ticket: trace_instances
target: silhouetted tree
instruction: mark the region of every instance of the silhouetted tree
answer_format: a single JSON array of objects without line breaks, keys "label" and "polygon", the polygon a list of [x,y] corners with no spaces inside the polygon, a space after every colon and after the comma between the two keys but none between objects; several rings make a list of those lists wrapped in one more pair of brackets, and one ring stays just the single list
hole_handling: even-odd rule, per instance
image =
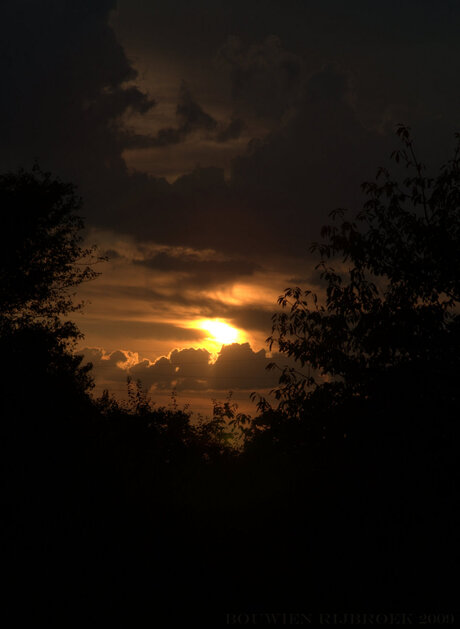
[{"label": "silhouetted tree", "polygon": [[[82,359],[70,353],[80,334],[76,324],[65,319],[68,314],[81,308],[82,304],[74,301],[76,288],[82,283],[94,279],[97,275],[92,265],[99,259],[95,255],[95,249],[82,247],[83,219],[75,213],[81,208],[81,199],[77,196],[73,185],[61,181],[44,172],[36,165],[31,172],[20,171],[0,175],[0,202],[2,209],[2,227],[0,238],[0,344],[4,357],[3,371],[11,375],[3,378],[10,391],[8,399],[12,402],[14,388],[23,402],[30,398],[26,391],[33,391],[49,398],[63,394],[62,380],[67,374],[67,394],[69,386],[76,385],[77,389],[84,390],[90,385],[89,367],[79,368]],[[51,374],[55,376],[56,390],[50,396]]]},{"label": "silhouetted tree", "polygon": [[[253,422],[246,450],[248,459],[264,461],[266,478],[284,478],[288,506],[281,511],[296,514],[278,534],[287,538],[297,529],[295,542],[331,589],[331,599],[343,607],[353,604],[374,606],[404,600],[411,606],[452,606],[456,596],[449,577],[450,561],[458,547],[458,458],[460,405],[458,379],[460,363],[460,136],[453,158],[433,177],[427,176],[425,166],[418,160],[408,128],[400,126],[397,132],[403,147],[391,156],[408,169],[400,178],[381,167],[374,182],[362,184],[367,199],[357,217],[348,219],[343,209],[331,214],[341,222],[322,228],[324,242],[312,244],[312,251],[318,253],[318,292],[289,287],[279,299],[282,310],[274,316],[269,345],[298,360],[298,369],[284,369],[275,393],[279,403],[274,409],[261,397],[259,404],[260,415]],[[308,534],[321,550],[315,559],[308,547]]]},{"label": "silhouetted tree", "polygon": [[2,209],[2,227],[0,239],[0,309],[3,317],[16,324],[27,322],[54,323],[57,318],[79,309],[81,304],[74,304],[75,288],[81,283],[94,279],[97,275],[91,265],[95,261],[93,248],[82,248],[83,219],[75,213],[81,208],[81,199],[75,195],[75,185],[62,182],[34,166],[32,172],[21,171],[0,175],[0,201]]},{"label": "silhouetted tree", "polygon": [[290,288],[278,299],[285,311],[274,316],[270,347],[276,344],[281,352],[297,359],[303,368],[308,362],[323,378],[308,377],[292,369],[285,369],[276,392],[282,410],[299,417],[315,408],[341,408],[345,400],[358,406],[373,400],[388,408],[397,398],[402,405],[405,397],[412,409],[441,410],[451,414],[459,407],[458,388],[455,381],[459,360],[460,319],[457,310],[460,294],[460,143],[453,156],[436,177],[426,176],[425,166],[418,160],[408,128],[400,126],[397,132],[403,147],[391,155],[397,163],[402,162],[410,172],[401,182],[381,167],[375,181],[362,184],[367,200],[355,219],[344,220],[345,210],[336,210],[331,216],[342,219],[340,225],[325,226],[322,231],[325,242],[313,244],[312,251],[320,253],[317,267],[325,293],[316,294],[309,290]]},{"label": "silhouetted tree", "polygon": [[[57,581],[52,579],[52,573],[63,569],[59,547],[68,547],[73,528],[82,530],[91,512],[82,515],[83,505],[87,504],[90,469],[87,464],[87,454],[93,439],[91,424],[94,414],[88,391],[92,385],[89,365],[81,366],[82,359],[73,352],[75,343],[81,336],[77,326],[67,316],[82,306],[74,301],[75,289],[82,283],[97,277],[92,265],[96,260],[94,249],[82,247],[83,220],[75,213],[82,207],[73,185],[64,183],[35,166],[31,172],[21,171],[0,175],[0,205],[2,212],[2,228],[0,232],[0,352],[2,356],[0,387],[2,427],[1,453],[2,475],[5,479],[4,494],[7,516],[4,521],[5,539],[9,540],[5,561],[11,575],[11,597],[35,597],[32,606],[47,600],[43,593],[46,588],[55,588],[54,595],[59,598]],[[44,567],[41,575],[34,567],[39,565]],[[27,565],[27,569],[21,573],[19,564]],[[40,589],[41,580],[47,585]]]}]

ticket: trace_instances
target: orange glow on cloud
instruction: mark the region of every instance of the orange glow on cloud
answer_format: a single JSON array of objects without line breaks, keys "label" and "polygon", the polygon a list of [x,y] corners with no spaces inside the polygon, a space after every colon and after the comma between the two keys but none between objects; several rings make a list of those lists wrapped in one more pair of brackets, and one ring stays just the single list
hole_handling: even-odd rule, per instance
[{"label": "orange glow on cloud", "polygon": [[279,295],[282,291],[282,287],[288,284],[286,277],[280,275],[275,273],[268,273],[264,274],[255,274],[252,282],[235,282],[222,289],[215,290],[202,291],[202,295],[221,303],[232,306],[238,306],[253,305],[275,307]]}]

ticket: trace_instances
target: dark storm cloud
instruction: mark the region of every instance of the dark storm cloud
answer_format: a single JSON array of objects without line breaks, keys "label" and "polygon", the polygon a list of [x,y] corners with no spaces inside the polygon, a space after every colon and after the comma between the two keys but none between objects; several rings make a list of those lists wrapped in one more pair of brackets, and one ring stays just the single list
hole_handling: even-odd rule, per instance
[{"label": "dark storm cloud", "polygon": [[172,255],[166,252],[162,252],[142,260],[135,260],[134,264],[142,265],[150,269],[166,272],[181,272],[181,288],[202,288],[232,282],[239,278],[252,275],[260,267],[253,262],[245,260],[231,260],[201,259],[197,254],[189,253],[182,253],[178,255]]},{"label": "dark storm cloud", "polygon": [[219,132],[216,136],[216,142],[225,142],[239,138],[243,132],[246,128],[245,122],[240,118],[233,118],[228,124],[227,126],[223,126]]},{"label": "dark storm cloud", "polygon": [[241,329],[255,331],[262,331],[268,335],[270,333],[272,321],[272,316],[276,306],[274,303],[270,309],[263,308],[259,308],[255,306],[251,307],[227,307],[221,316],[228,318],[233,325]]},{"label": "dark storm cloud", "polygon": [[109,15],[116,3],[108,0],[71,0],[64,2],[45,0],[39,3],[25,0],[15,0],[3,4],[0,28],[3,91],[0,106],[0,135],[2,139],[0,162],[2,168],[14,168],[20,165],[28,166],[35,158],[45,168],[81,184],[84,192],[111,184],[124,173],[125,167],[121,155],[123,137],[117,127],[120,117],[128,111],[144,113],[153,107],[156,102],[133,85],[125,84],[136,79],[136,73],[108,24]]},{"label": "dark storm cloud", "polygon": [[207,139],[222,143],[239,138],[247,126],[241,118],[233,118],[227,123],[219,122],[209,114],[205,112],[192,95],[190,90],[185,83],[182,83],[179,100],[176,110],[176,116],[179,124],[175,127],[170,126],[161,128],[155,136],[150,136],[132,133],[125,133],[125,144],[127,148],[161,148],[185,142],[190,135],[200,132]]},{"label": "dark storm cloud", "polygon": [[387,137],[363,126],[350,102],[349,75],[336,66],[329,65],[310,76],[300,90],[295,106],[291,107],[282,124],[264,138],[251,142],[246,152],[234,160],[230,181],[225,179],[223,170],[211,167],[199,168],[170,184],[138,175],[130,196],[130,213],[126,213],[119,198],[115,203],[112,214],[120,228],[145,239],[151,238],[159,242],[199,248],[211,247],[217,250],[250,255],[269,255],[273,251],[289,256],[306,256],[311,240],[317,240],[320,228],[328,219],[328,212],[337,207],[357,207],[361,203],[360,186],[363,180],[373,178],[378,166],[385,162],[394,145]]},{"label": "dark storm cloud", "polygon": [[202,131],[211,132],[217,128],[217,122],[212,116],[205,112],[193,97],[189,89],[185,83],[182,83],[180,93],[179,103],[176,108],[176,113],[179,123],[178,128],[169,127],[160,129],[155,137],[151,141],[151,146],[166,146],[172,144],[177,144],[184,141],[189,134],[198,131]]},{"label": "dark storm cloud", "polygon": [[176,110],[176,114],[181,122],[181,129],[183,129],[185,133],[189,133],[195,130],[200,129],[210,130],[214,129],[217,125],[216,121],[210,115],[206,113],[194,99],[191,94],[189,89],[184,82],[181,87],[181,94],[179,103]]},{"label": "dark storm cloud", "polygon": [[[223,170],[213,167],[199,168],[179,178],[172,184],[139,174],[131,176],[126,194],[118,196],[113,202],[110,216],[120,229],[143,239],[152,239],[158,242],[197,248],[208,248],[253,256],[278,252],[285,255],[305,256],[311,241],[317,239],[320,227],[328,220],[328,212],[339,206],[356,207],[360,202],[360,185],[364,179],[372,178],[378,166],[384,162],[392,147],[387,138],[363,126],[350,103],[349,76],[336,66],[328,66],[311,76],[299,92],[297,102],[281,125],[263,139],[251,142],[246,152],[234,161],[230,180],[225,179]],[[92,220],[106,220],[96,209]]]},{"label": "dark storm cloud", "polygon": [[[231,75],[234,97],[228,108],[229,118],[238,106],[277,121],[265,136],[255,139],[234,163],[231,178],[227,181],[222,170],[205,165],[171,183],[139,172],[130,175],[121,154],[129,146],[148,146],[152,138],[123,128],[122,117],[129,112],[145,113],[154,108],[154,99],[135,86],[136,73],[108,21],[116,2],[105,0],[75,0],[70,2],[11,0],[4,7],[0,28],[3,92],[0,108],[0,163],[3,169],[38,160],[43,166],[79,185],[89,224],[115,228],[142,240],[234,252],[249,256],[304,255],[332,208],[360,204],[359,184],[373,176],[377,166],[384,161],[395,143],[381,133],[398,121],[394,112],[405,111],[417,124],[431,158],[444,141],[446,128],[451,134],[457,127],[460,102],[458,38],[459,8],[447,2],[387,3],[369,8],[369,2],[350,2],[345,14],[341,3],[288,3],[289,9],[274,0],[246,2],[178,2],[166,4],[121,1],[117,24],[127,41],[143,43],[137,55],[153,53],[182,59],[199,68],[209,88],[219,102],[225,97],[223,70],[209,70],[219,48]],[[165,127],[162,142],[179,151],[184,133],[210,133],[217,140],[227,137],[225,129],[189,92],[184,91],[178,104],[178,127]]]},{"label": "dark storm cloud", "polygon": [[328,214],[332,209],[342,206],[356,208],[361,201],[360,184],[364,179],[372,179],[379,164],[385,161],[391,147],[386,138],[364,128],[348,101],[347,77],[338,69],[331,65],[312,76],[303,88],[302,98],[283,126],[261,141],[253,142],[247,153],[233,161],[232,186],[243,193],[247,203],[261,219],[259,228],[264,242],[269,241],[281,251],[301,254],[307,251],[310,241],[317,239],[321,225],[328,221]]},{"label": "dark storm cloud", "polygon": [[237,106],[243,110],[247,108],[258,116],[279,119],[295,98],[300,85],[302,69],[302,59],[297,55],[285,50],[279,37],[272,35],[265,39],[262,43],[246,45],[237,37],[232,37],[220,48],[217,57],[220,66],[229,71],[232,85],[233,96]]}]

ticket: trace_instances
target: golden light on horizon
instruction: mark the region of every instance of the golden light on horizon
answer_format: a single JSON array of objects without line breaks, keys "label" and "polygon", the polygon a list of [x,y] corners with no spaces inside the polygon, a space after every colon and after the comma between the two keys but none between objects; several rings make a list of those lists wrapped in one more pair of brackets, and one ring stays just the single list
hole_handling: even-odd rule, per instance
[{"label": "golden light on horizon", "polygon": [[234,343],[239,341],[240,335],[239,330],[220,320],[216,319],[207,319],[199,322],[197,327],[209,333],[208,340],[220,344],[225,345]]}]

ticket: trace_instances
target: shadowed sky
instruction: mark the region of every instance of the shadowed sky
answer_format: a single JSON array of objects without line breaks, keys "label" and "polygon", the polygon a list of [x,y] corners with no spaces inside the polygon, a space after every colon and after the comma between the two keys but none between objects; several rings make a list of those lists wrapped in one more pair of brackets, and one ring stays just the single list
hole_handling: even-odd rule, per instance
[{"label": "shadowed sky", "polygon": [[[444,0],[371,3],[363,0],[312,2],[305,0],[222,1],[56,0],[5,2],[0,27],[0,57],[3,85],[0,107],[0,166],[2,171],[39,164],[65,180],[74,182],[83,198],[88,238],[110,256],[100,279],[85,288],[83,296],[91,301],[78,321],[86,340],[99,382],[118,382],[120,374],[142,375],[146,384],[164,392],[174,380],[179,391],[192,395],[238,388],[245,392],[265,384],[261,354],[279,294],[291,284],[315,285],[315,275],[308,251],[332,209],[339,207],[359,208],[361,182],[373,178],[377,167],[386,164],[395,143],[394,128],[400,122],[411,125],[421,159],[436,167],[449,156],[459,124],[460,6]],[[222,353],[213,367],[206,361],[206,377],[198,377],[199,365],[180,379],[171,377],[172,351],[195,351],[201,360],[220,349],[198,322],[217,318],[240,330],[241,351],[234,345],[227,352],[243,352],[236,362],[227,361],[224,376],[216,376],[228,355]],[[253,358],[262,371],[240,368]]]}]

